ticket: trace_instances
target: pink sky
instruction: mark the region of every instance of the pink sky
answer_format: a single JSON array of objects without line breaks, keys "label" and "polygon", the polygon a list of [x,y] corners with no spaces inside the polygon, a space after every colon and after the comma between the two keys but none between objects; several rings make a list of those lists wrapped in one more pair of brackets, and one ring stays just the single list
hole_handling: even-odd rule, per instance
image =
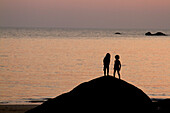
[{"label": "pink sky", "polygon": [[170,0],[0,0],[0,26],[11,26],[43,27],[79,27],[83,28],[85,27],[90,28],[88,27],[97,28],[151,28],[170,29]]}]

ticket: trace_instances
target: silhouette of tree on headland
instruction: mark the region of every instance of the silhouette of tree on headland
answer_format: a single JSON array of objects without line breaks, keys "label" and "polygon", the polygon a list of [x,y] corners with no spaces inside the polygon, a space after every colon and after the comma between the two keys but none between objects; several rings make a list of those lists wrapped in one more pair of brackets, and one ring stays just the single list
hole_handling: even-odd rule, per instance
[{"label": "silhouette of tree on headland", "polygon": [[117,70],[117,72],[120,80],[120,74],[121,66],[121,62],[119,60],[120,56],[118,55],[116,55],[115,58],[116,59],[114,63],[114,71],[113,75],[115,78],[115,74]]},{"label": "silhouette of tree on headland", "polygon": [[110,53],[107,53],[103,60],[103,64],[104,66],[103,70],[104,72],[104,76],[106,76],[106,69],[107,71],[107,77],[109,75],[109,71],[110,59]]}]

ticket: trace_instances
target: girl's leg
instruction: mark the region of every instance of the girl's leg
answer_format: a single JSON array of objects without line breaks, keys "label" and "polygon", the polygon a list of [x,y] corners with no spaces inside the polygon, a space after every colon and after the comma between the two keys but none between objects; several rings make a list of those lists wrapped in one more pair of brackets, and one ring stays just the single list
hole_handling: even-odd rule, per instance
[{"label": "girl's leg", "polygon": [[106,69],[105,65],[103,69],[104,73],[104,76],[106,76]]},{"label": "girl's leg", "polygon": [[107,76],[109,76],[109,65],[107,68]]}]

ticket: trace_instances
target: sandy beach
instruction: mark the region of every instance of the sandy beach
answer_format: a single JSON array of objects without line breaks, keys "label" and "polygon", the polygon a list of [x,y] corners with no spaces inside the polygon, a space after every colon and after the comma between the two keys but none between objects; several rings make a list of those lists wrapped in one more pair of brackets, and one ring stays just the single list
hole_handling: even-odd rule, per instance
[{"label": "sandy beach", "polygon": [[35,107],[39,105],[0,105],[0,113],[23,113],[30,109],[31,109]]}]

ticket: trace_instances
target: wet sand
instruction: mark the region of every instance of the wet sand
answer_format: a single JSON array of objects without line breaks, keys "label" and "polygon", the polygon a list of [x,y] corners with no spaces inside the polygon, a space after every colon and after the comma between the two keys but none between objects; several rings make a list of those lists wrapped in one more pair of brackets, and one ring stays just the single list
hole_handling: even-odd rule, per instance
[{"label": "wet sand", "polygon": [[31,109],[35,107],[39,105],[0,105],[0,113],[23,113],[30,109]]}]

